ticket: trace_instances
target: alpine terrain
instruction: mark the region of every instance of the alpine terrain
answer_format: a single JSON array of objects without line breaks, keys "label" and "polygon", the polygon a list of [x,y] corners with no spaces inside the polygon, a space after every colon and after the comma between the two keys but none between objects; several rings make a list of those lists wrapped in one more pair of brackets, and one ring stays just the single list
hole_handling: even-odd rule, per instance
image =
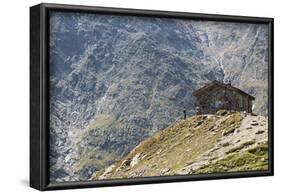
[{"label": "alpine terrain", "polygon": [[[223,82],[230,81],[235,86],[255,97],[253,110],[256,114],[267,117],[268,71],[268,30],[266,25],[258,24],[198,21],[175,19],[125,16],[64,12],[50,12],[50,172],[50,180],[55,182],[68,181],[88,180],[109,166],[123,159],[141,142],[161,134],[162,129],[168,133],[177,133],[177,127],[166,129],[166,127],[179,125],[178,133],[190,134],[184,125],[191,125],[190,120],[178,122],[183,117],[182,113],[185,108],[187,116],[195,115],[195,100],[191,93],[213,79]],[[176,166],[167,166],[167,172],[161,167],[154,169],[157,174],[190,172],[191,169],[202,172],[210,170],[202,161],[195,162],[189,165],[180,163]],[[206,127],[199,130],[193,136],[206,134],[214,144],[205,146],[213,146],[221,137],[221,127],[214,131]],[[262,150],[264,139],[260,140],[257,135],[256,141],[245,150],[245,156],[254,151],[248,150],[259,146]],[[211,123],[216,123],[221,121],[219,117],[213,116],[199,116],[195,118],[205,123],[204,118]],[[142,169],[141,163],[137,163],[134,170],[126,172],[123,176],[137,176],[138,170]],[[156,160],[156,153],[165,153],[169,156],[168,150],[162,150],[156,146],[150,158]],[[218,153],[218,158],[213,160],[219,170],[223,160]],[[113,169],[115,173],[109,176],[121,177],[122,170]],[[205,147],[197,151],[203,154],[211,147]],[[143,170],[144,176],[154,172],[149,170]],[[176,146],[181,143],[178,138],[177,142],[168,146]],[[194,158],[200,155],[190,153],[190,158]],[[258,152],[257,160],[262,162],[260,157]],[[180,162],[191,160],[183,158]],[[143,156],[140,151],[137,158]],[[240,144],[248,142],[241,140]],[[146,155],[146,161],[150,156]],[[214,137],[209,137],[213,133]],[[212,152],[206,154],[216,154]]]}]

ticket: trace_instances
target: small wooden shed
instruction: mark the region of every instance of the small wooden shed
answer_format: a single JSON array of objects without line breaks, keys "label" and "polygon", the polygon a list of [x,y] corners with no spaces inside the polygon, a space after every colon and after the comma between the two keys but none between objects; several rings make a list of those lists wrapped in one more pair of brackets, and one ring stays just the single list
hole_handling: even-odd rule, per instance
[{"label": "small wooden shed", "polygon": [[213,114],[217,112],[218,110],[223,109],[237,111],[246,111],[247,113],[251,113],[252,111],[252,101],[256,99],[254,97],[239,89],[233,86],[229,83],[224,83],[217,81],[212,81],[201,88],[193,92],[193,94],[196,98],[197,99],[196,106],[197,110],[197,114]]}]

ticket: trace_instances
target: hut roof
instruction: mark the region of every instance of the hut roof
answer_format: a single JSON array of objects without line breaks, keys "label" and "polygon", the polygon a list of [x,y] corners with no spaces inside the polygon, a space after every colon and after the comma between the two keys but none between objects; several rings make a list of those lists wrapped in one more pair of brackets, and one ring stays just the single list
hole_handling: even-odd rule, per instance
[{"label": "hut roof", "polygon": [[197,97],[198,96],[203,95],[207,92],[209,91],[215,87],[219,87],[224,88],[235,91],[244,95],[248,96],[253,100],[255,100],[255,98],[249,94],[229,84],[227,84],[217,81],[212,81],[208,83],[204,86],[197,90],[193,92],[193,95]]}]

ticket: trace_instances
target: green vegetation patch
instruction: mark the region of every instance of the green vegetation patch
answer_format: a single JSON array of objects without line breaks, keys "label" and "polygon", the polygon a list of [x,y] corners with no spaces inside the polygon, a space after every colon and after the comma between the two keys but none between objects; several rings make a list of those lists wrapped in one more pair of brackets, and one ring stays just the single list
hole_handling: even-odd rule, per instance
[{"label": "green vegetation patch", "polygon": [[75,165],[76,172],[77,171],[79,171],[88,166],[90,166],[94,164],[97,169],[100,169],[105,167],[108,161],[116,161],[116,160],[121,157],[117,155],[119,154],[113,152],[111,153],[95,148],[90,147],[84,150],[84,152],[83,157],[80,158]]},{"label": "green vegetation patch", "polygon": [[228,155],[224,158],[208,165],[202,167],[197,170],[196,169],[196,173],[206,173],[227,172],[247,171],[256,170],[267,170],[268,168],[268,147],[267,142],[263,144],[259,145],[254,148],[251,149],[242,153],[237,153],[229,155]]},{"label": "green vegetation patch", "polygon": [[268,154],[268,145],[269,144],[266,143],[262,144],[256,147],[252,148],[248,150],[249,153],[254,154],[258,156],[264,156]]},{"label": "green vegetation patch", "polygon": [[230,134],[234,132],[236,128],[240,127],[242,120],[243,119],[240,113],[235,113],[231,115],[230,114],[229,118],[223,121],[220,126],[222,127],[223,131],[222,135],[224,135],[225,136]]},{"label": "green vegetation patch", "polygon": [[254,141],[249,141],[242,143],[242,144],[227,151],[226,154],[227,154],[239,151],[246,147],[254,144],[256,142]]}]

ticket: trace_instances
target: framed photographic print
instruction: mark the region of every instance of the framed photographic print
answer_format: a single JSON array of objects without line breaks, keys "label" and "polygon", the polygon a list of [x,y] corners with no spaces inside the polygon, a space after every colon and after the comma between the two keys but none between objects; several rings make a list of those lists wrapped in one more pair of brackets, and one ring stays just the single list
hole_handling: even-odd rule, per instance
[{"label": "framed photographic print", "polygon": [[30,186],[40,190],[64,189],[105,186],[230,178],[265,176],[273,175],[273,19],[269,18],[217,15],[129,9],[49,4],[40,4],[30,8]]}]

